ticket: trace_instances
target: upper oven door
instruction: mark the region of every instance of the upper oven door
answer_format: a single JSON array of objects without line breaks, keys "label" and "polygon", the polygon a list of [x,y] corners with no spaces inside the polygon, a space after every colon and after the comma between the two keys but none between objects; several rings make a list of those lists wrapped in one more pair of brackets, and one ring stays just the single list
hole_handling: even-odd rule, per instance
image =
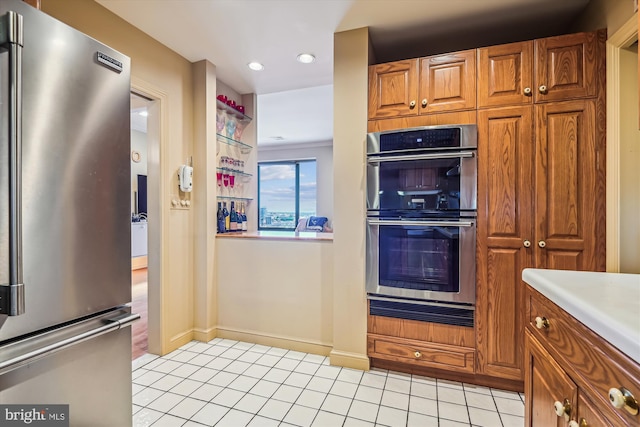
[{"label": "upper oven door", "polygon": [[400,211],[433,212],[470,211],[471,216],[476,209],[477,159],[475,150],[433,152],[405,155],[371,155],[367,157],[367,207],[369,215],[394,216]]},{"label": "upper oven door", "polygon": [[475,304],[475,241],[476,227],[474,219],[454,220],[391,220],[375,218],[367,218],[366,291],[370,294],[437,301]]}]

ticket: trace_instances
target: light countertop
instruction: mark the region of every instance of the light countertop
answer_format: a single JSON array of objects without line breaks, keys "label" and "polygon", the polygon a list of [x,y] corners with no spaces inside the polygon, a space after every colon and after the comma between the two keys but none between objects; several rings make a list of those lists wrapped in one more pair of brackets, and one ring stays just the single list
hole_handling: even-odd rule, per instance
[{"label": "light countertop", "polygon": [[257,231],[249,232],[245,231],[243,232],[229,232],[220,234],[216,234],[216,238],[234,238],[253,239],[276,240],[312,240],[333,241],[333,233],[305,232],[281,231]]},{"label": "light countertop", "polygon": [[640,274],[630,274],[572,271],[537,269],[524,269],[522,275],[523,280],[539,292],[635,361],[640,363]]}]

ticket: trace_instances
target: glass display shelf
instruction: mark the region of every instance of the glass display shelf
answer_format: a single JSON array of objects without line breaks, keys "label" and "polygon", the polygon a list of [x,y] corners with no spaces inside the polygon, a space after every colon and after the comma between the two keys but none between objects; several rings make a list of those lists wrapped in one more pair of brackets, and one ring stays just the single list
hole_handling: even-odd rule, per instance
[{"label": "glass display shelf", "polygon": [[240,150],[244,153],[248,153],[253,147],[247,144],[228,137],[218,133],[216,133],[217,139],[219,141],[232,146],[236,146],[240,148]]},{"label": "glass display shelf", "polygon": [[216,170],[221,172],[225,172],[236,175],[236,176],[245,177],[252,177],[253,175],[248,173],[223,167],[217,167]]},{"label": "glass display shelf", "polygon": [[226,113],[231,115],[241,122],[247,124],[251,122],[252,118],[230,106],[217,99],[216,98],[217,105],[217,109],[221,111],[225,111]]},{"label": "glass display shelf", "polygon": [[218,195],[217,197],[218,199],[231,200],[252,201],[253,199],[254,198],[244,197],[228,196]]}]

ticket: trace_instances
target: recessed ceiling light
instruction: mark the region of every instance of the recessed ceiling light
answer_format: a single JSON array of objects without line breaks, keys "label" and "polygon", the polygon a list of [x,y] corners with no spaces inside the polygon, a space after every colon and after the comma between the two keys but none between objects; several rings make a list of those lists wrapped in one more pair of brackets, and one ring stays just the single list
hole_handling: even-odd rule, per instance
[{"label": "recessed ceiling light", "polygon": [[141,111],[138,114],[141,116],[146,117],[148,116],[148,112],[145,110]]},{"label": "recessed ceiling light", "polygon": [[257,62],[251,62],[247,64],[249,68],[255,71],[260,71],[264,69],[264,67],[261,63]]},{"label": "recessed ceiling light", "polygon": [[302,53],[297,56],[297,60],[302,63],[309,64],[307,63],[311,63],[315,61],[315,56],[311,54],[306,53]]}]

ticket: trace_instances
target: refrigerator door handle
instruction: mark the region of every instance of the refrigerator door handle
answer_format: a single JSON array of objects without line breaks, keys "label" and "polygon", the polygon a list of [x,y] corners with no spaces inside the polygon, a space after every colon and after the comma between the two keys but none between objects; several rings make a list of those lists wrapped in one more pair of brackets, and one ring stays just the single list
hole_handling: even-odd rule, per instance
[{"label": "refrigerator door handle", "polygon": [[9,105],[9,119],[8,123],[9,135],[9,231],[9,283],[0,285],[0,314],[15,316],[23,314],[25,310],[23,274],[22,221],[22,58],[23,36],[23,16],[15,12],[11,11],[0,17],[0,46],[5,47],[9,55],[8,91]]},{"label": "refrigerator door handle", "polygon": [[98,327],[71,337],[64,339],[55,342],[0,362],[0,374],[17,368],[23,364],[31,362],[35,358],[43,357],[62,349],[99,336],[128,326],[140,318],[140,314],[127,314],[113,318],[104,320],[104,324]]}]

